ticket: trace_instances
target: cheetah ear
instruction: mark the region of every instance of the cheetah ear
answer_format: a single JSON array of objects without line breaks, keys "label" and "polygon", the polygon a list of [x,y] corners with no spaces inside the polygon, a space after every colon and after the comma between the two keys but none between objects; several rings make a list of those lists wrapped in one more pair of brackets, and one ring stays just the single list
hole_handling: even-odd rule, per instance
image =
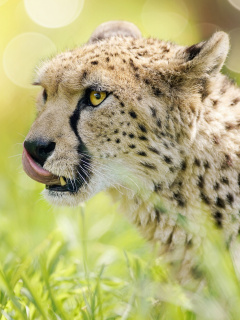
[{"label": "cheetah ear", "polygon": [[137,27],[132,23],[125,21],[111,21],[103,23],[102,24],[98,26],[92,34],[88,42],[88,43],[92,43],[108,38],[115,36],[130,37],[132,37],[136,39],[142,37],[141,33]]},{"label": "cheetah ear", "polygon": [[228,53],[229,49],[229,39],[228,35],[224,32],[216,32],[209,40],[201,42],[184,49],[184,58],[185,62],[184,64],[186,68],[187,72],[193,71],[196,76],[205,73],[215,76],[221,69],[224,63]]}]

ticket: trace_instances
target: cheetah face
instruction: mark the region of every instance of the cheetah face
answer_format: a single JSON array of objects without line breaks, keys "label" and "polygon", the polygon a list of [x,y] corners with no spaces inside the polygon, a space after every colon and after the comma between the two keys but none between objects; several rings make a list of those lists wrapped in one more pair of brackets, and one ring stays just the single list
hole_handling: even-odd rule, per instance
[{"label": "cheetah face", "polygon": [[[226,41],[222,33],[211,40],[186,49],[176,45],[151,39],[143,39],[138,29],[132,24],[125,22],[111,22],[102,25],[95,31],[87,44],[82,47],[59,55],[47,62],[40,68],[35,84],[44,87],[37,100],[38,115],[24,142],[23,159],[23,168],[30,177],[46,185],[44,193],[47,199],[58,205],[76,205],[102,190],[113,188],[130,195],[132,191],[136,193],[141,189],[155,190],[163,185],[168,186],[172,184],[182,166],[182,149],[188,150],[195,135],[200,112],[198,105],[201,100],[201,93],[211,72],[215,73],[220,69],[224,59],[222,51]],[[191,86],[191,95],[188,94]]]},{"label": "cheetah face", "polygon": [[[57,94],[53,95],[47,85],[38,98],[38,105],[39,113],[24,143],[23,160],[23,166],[27,174],[32,178],[46,185],[44,193],[47,199],[56,204],[75,205],[102,190],[111,187],[118,188],[127,172],[126,165],[122,156],[128,154],[127,148],[120,144],[127,133],[121,132],[122,137],[120,137],[120,123],[114,121],[114,114],[123,115],[122,109],[126,106],[117,99],[113,92],[100,89],[99,83],[96,87],[88,85],[74,94],[64,87],[59,86]],[[128,127],[130,122],[126,120],[122,127]],[[134,134],[129,132],[130,140]]]}]

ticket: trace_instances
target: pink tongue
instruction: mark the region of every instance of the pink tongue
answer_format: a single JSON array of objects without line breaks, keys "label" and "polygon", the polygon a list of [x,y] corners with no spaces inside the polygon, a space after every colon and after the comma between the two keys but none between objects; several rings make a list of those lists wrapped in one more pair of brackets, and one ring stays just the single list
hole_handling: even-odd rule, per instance
[{"label": "pink tongue", "polygon": [[34,161],[25,148],[23,149],[22,160],[23,168],[27,175],[33,179],[39,182],[47,185],[60,184],[59,178],[48,171],[44,169]]}]

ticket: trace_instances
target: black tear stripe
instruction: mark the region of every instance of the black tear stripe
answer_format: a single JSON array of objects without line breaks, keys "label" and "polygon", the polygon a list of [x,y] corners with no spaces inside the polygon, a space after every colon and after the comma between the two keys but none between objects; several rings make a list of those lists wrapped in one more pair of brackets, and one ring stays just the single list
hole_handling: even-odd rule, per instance
[{"label": "black tear stripe", "polygon": [[78,103],[76,108],[71,116],[70,115],[69,121],[70,125],[76,136],[79,142],[77,149],[78,154],[81,156],[80,162],[78,166],[77,167],[77,173],[83,185],[84,182],[88,182],[91,174],[91,156],[86,146],[83,142],[78,132],[77,127],[80,117],[81,110],[83,109],[83,103],[82,98]]}]

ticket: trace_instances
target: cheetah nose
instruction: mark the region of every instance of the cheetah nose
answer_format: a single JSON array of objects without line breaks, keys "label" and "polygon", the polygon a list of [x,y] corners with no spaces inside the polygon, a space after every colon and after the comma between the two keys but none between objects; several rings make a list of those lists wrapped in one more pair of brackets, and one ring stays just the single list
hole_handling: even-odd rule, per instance
[{"label": "cheetah nose", "polygon": [[42,166],[46,160],[52,153],[55,147],[55,143],[44,143],[46,144],[41,143],[25,141],[24,146],[22,158],[22,162],[24,171],[26,172],[28,176],[37,181],[43,183],[47,185],[55,184],[59,184],[60,182],[58,177],[50,172],[44,169]]},{"label": "cheetah nose", "polygon": [[31,141],[25,140],[24,143],[24,147],[27,151],[30,156],[42,166],[43,166],[48,157],[52,154],[55,148],[55,142],[44,141],[40,140],[35,140]]}]

